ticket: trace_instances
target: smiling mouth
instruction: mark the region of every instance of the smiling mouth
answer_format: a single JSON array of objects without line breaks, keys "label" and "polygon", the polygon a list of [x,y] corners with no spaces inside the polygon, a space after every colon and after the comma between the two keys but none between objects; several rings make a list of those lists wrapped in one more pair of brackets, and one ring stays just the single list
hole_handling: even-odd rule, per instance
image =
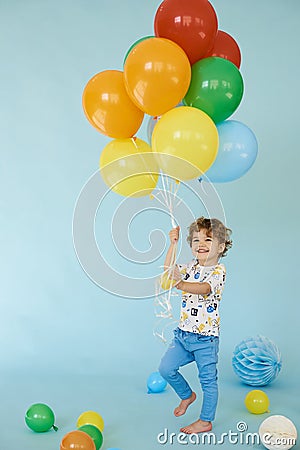
[{"label": "smiling mouth", "polygon": [[208,253],[209,251],[204,249],[200,249],[196,252],[199,253]]}]

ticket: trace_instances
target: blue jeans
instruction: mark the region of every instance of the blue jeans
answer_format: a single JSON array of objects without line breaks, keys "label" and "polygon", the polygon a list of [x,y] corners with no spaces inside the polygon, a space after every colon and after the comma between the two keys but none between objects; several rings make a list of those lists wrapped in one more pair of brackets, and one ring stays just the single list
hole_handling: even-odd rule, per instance
[{"label": "blue jeans", "polygon": [[203,399],[200,419],[206,421],[210,421],[214,420],[218,398],[217,369],[219,342],[219,338],[215,336],[207,336],[195,333],[189,332],[176,328],[174,331],[174,338],[162,359],[159,367],[159,371],[162,376],[171,386],[181,399],[187,399],[192,395],[192,391],[189,385],[183,376],[179,373],[179,368],[188,364],[194,361],[196,362],[203,394]]}]

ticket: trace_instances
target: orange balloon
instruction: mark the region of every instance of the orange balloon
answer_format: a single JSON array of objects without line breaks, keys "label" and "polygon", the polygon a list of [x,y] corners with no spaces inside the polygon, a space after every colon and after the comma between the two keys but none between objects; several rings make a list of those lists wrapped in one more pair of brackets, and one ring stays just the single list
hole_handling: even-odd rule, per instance
[{"label": "orange balloon", "polygon": [[86,433],[82,431],[76,430],[77,431],[72,431],[66,434],[63,438],[60,444],[60,450],[96,450],[95,444],[92,438]]},{"label": "orange balloon", "polygon": [[140,127],[143,120],[144,114],[141,110],[137,108],[128,95],[124,83],[124,76],[123,72],[115,70],[108,70],[99,73],[89,80],[84,90],[82,102],[85,115],[91,124],[99,131],[105,135],[114,138],[128,138],[133,136]]},{"label": "orange balloon", "polygon": [[124,68],[125,86],[130,97],[137,107],[146,113],[153,116],[161,115],[177,105],[185,95],[189,87],[191,76],[191,67],[186,53],[174,42],[167,39],[154,37],[143,41],[136,45],[127,57]]}]

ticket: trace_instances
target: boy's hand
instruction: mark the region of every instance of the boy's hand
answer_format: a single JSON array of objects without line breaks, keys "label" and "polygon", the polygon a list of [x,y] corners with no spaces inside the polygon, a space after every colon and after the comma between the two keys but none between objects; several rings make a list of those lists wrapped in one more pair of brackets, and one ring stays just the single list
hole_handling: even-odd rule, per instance
[{"label": "boy's hand", "polygon": [[169,236],[171,244],[173,244],[173,245],[177,243],[179,239],[179,232],[180,228],[178,225],[177,227],[172,229],[169,233]]}]

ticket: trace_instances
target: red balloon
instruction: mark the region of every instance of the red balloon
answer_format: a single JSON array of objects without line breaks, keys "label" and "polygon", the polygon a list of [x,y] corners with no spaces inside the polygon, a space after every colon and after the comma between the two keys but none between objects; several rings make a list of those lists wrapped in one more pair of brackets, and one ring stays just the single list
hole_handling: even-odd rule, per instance
[{"label": "red balloon", "polygon": [[220,30],[218,30],[215,40],[213,48],[207,53],[206,57],[214,56],[223,58],[228,60],[235,64],[239,69],[241,62],[241,53],[239,47],[237,43],[232,36],[225,32]]},{"label": "red balloon", "polygon": [[164,0],[159,7],[156,13],[154,23],[155,36],[169,39],[177,43],[184,50],[192,64],[204,57],[213,46],[218,27],[218,22],[215,10],[208,0]]}]

